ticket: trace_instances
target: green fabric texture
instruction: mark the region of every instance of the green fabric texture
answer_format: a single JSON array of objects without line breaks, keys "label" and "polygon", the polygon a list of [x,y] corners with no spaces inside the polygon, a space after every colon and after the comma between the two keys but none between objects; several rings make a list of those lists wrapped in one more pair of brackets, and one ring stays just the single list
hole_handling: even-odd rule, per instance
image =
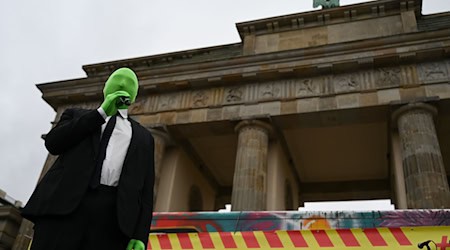
[{"label": "green fabric texture", "polygon": [[131,69],[127,68],[120,68],[113,72],[109,77],[105,84],[103,91],[104,96],[104,100],[101,106],[107,115],[110,116],[115,115],[119,109],[126,109],[129,107],[126,104],[118,105],[118,101],[119,97],[129,97],[131,103],[134,103],[137,95],[138,89],[138,80],[136,75]]},{"label": "green fabric texture", "polygon": [[126,249],[127,250],[145,250],[145,246],[143,242],[139,240],[131,239]]}]

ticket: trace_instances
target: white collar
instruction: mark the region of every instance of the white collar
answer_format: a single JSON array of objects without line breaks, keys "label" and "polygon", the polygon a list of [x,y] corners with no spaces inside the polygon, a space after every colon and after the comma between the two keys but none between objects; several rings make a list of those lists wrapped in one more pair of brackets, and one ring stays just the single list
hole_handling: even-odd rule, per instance
[{"label": "white collar", "polygon": [[128,117],[128,109],[118,109],[118,112],[122,118],[127,119]]}]

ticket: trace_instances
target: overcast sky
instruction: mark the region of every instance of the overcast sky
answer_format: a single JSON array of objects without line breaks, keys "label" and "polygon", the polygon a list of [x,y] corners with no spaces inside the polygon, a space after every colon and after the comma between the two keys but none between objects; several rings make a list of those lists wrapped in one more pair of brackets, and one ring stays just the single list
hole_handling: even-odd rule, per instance
[{"label": "overcast sky", "polygon": [[[63,1],[59,0],[29,1],[17,0],[10,1],[0,0],[0,72],[2,119],[0,130],[0,188],[10,196],[25,203],[36,185],[39,174],[43,166],[47,153],[40,136],[48,131],[55,114],[51,107],[42,100],[40,92],[34,84],[85,77],[81,67],[84,65],[116,60],[240,42],[235,23],[312,10],[312,0],[182,0],[94,0]],[[423,14],[450,11],[450,0],[423,0]],[[362,0],[341,0],[341,5],[362,2]]]}]

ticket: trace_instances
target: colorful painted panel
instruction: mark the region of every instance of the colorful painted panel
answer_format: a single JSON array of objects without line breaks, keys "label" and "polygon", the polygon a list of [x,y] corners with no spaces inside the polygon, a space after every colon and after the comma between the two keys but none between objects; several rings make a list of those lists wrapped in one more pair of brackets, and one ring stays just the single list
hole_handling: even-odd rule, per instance
[{"label": "colorful painted panel", "polygon": [[322,230],[273,231],[235,232],[237,233],[225,232],[203,233],[167,234],[151,234],[149,240],[148,249],[276,249],[344,249],[348,248],[355,249],[363,249],[367,250],[374,249],[417,249],[420,244],[425,250],[427,245],[433,249],[443,249],[450,248],[450,227],[407,227],[405,228],[336,229]]},{"label": "colorful painted panel", "polygon": [[198,232],[223,232],[256,231],[293,230],[316,229],[339,229],[362,228],[372,228],[385,227],[390,228],[424,226],[450,226],[450,210],[395,210],[393,211],[351,212],[301,212],[297,211],[287,212],[231,212],[227,213],[209,212],[187,213],[155,213],[152,223],[152,230],[160,229],[181,228],[185,228],[194,230]]}]

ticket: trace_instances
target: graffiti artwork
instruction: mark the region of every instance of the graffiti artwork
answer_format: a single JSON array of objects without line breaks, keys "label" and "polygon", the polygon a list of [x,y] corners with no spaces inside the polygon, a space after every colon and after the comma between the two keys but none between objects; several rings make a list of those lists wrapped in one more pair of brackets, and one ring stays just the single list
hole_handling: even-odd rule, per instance
[{"label": "graffiti artwork", "polygon": [[450,226],[450,210],[396,210],[392,211],[352,212],[301,212],[297,211],[287,212],[229,212],[225,213],[211,212],[185,213],[154,213],[154,217],[152,223],[152,230],[161,229],[180,228],[191,229],[198,232],[222,232],[255,231],[296,230],[321,229],[375,228],[382,227],[391,228],[406,227],[429,226]]}]

